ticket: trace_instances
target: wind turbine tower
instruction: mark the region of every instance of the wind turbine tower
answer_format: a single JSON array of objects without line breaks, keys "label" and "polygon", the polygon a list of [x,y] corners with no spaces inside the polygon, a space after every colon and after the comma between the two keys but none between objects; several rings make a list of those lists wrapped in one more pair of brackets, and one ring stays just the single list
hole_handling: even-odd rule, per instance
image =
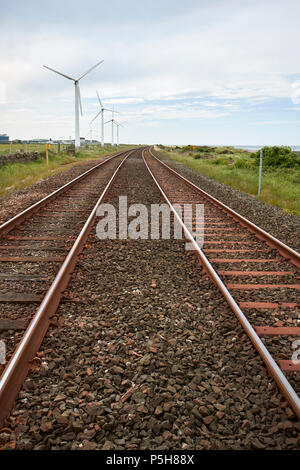
[{"label": "wind turbine tower", "polygon": [[77,79],[75,79],[64,74],[47,66],[44,65],[42,66],[68,79],[73,81],[75,86],[75,148],[79,148],[80,146],[80,138],[79,115],[79,108],[80,106],[81,116],[82,114],[82,106],[80,92],[79,81],[84,77],[90,72],[103,62],[103,60],[102,60],[89,69],[82,75]]},{"label": "wind turbine tower", "polygon": [[115,112],[119,113],[113,109],[115,108],[113,106],[112,115],[112,119],[104,123],[107,124],[110,122],[112,123],[112,146],[116,145],[114,143],[114,126],[116,123],[115,119],[114,118],[114,114]]},{"label": "wind turbine tower", "polygon": [[96,90],[97,95],[100,106],[100,110],[97,114],[92,120],[90,124],[101,114],[101,146],[104,147],[104,111],[108,111],[113,112],[112,110],[105,108],[104,108],[99,95],[98,91]]},{"label": "wind turbine tower", "polygon": [[124,127],[122,123],[118,123],[117,121],[114,121],[116,126],[117,126],[117,144],[119,147],[119,127]]}]

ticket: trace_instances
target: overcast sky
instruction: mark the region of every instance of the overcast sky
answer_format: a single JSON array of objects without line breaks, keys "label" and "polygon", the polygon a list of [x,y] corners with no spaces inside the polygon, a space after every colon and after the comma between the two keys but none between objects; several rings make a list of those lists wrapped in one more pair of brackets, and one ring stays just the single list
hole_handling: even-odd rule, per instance
[{"label": "overcast sky", "polygon": [[[121,110],[118,120],[126,122],[120,133],[121,140],[126,143],[205,144],[268,145],[300,145],[300,0],[150,0],[81,0],[11,0],[1,4],[0,27],[0,133],[7,133],[13,138],[74,138],[74,86],[72,82],[43,68],[44,64],[77,78],[95,63],[104,58],[103,63],[80,81],[83,106],[83,115],[80,121],[80,135],[89,138],[89,123],[98,111],[97,88],[105,106]],[[93,138],[100,138],[100,121],[94,121]],[[106,129],[106,142],[112,137],[109,125]],[[107,121],[112,115],[106,113]]]}]

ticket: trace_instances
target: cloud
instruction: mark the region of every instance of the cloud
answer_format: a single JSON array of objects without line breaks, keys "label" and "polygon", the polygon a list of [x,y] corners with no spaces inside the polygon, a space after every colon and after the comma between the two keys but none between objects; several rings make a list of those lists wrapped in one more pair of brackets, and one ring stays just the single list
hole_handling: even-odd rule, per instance
[{"label": "cloud", "polygon": [[199,118],[212,119],[228,115],[228,112],[214,111],[209,110],[201,108],[197,108],[192,106],[176,105],[162,106],[164,105],[149,105],[144,107],[135,114],[142,119],[147,119],[149,117],[161,120],[170,119],[176,119],[178,120]]},{"label": "cloud", "polygon": [[253,123],[256,125],[285,125],[296,124],[300,124],[300,120],[280,120],[278,121],[263,121]]},{"label": "cloud", "polygon": [[[50,73],[40,67],[44,62],[75,77],[100,58],[105,58],[105,63],[82,82],[82,88],[89,98],[91,85],[97,83],[106,97],[130,95],[135,98],[161,99],[186,93],[199,93],[225,99],[272,96],[277,97],[290,96],[290,83],[287,76],[292,73],[299,72],[298,20],[294,13],[300,13],[300,6],[295,2],[288,2],[283,10],[278,1],[267,2],[263,5],[257,2],[244,2],[245,8],[238,7],[240,2],[228,0],[225,5],[215,1],[213,7],[205,9],[206,17],[211,22],[204,26],[202,21],[203,7],[195,8],[181,17],[171,17],[167,29],[169,33],[155,29],[155,35],[149,35],[149,27],[145,26],[145,32],[136,41],[136,32],[140,32],[141,26],[136,22],[124,40],[117,32],[121,18],[117,22],[112,36],[110,23],[103,22],[97,35],[94,26],[96,21],[91,20],[91,28],[86,35],[71,34],[67,35],[58,28],[42,31],[35,28],[19,41],[4,40],[1,60],[4,77],[10,85],[18,90],[24,85],[32,90],[40,87],[44,91],[43,81],[47,83],[50,92],[68,89],[64,79],[45,75]],[[220,8],[216,18],[216,2]],[[105,47],[98,46],[105,40]]]},{"label": "cloud", "polygon": [[[106,106],[117,105],[131,120],[179,120],[200,119],[217,120],[244,112],[246,105],[259,106],[280,99],[291,99],[292,85],[300,74],[299,26],[300,5],[298,1],[286,0],[283,7],[282,0],[235,0],[203,2],[188,0],[184,3],[170,1],[145,3],[132,0],[125,2],[113,0],[109,3],[88,0],[82,5],[78,0],[61,2],[54,0],[44,9],[38,1],[22,2],[11,0],[10,6],[3,6],[0,37],[1,55],[0,59],[1,77],[6,87],[6,102],[2,110],[5,115],[0,121],[1,126],[13,130],[13,116],[24,121],[23,133],[31,132],[26,105],[36,120],[43,119],[45,107],[51,123],[57,118],[57,132],[62,133],[59,121],[62,113],[70,119],[70,125],[65,128],[68,134],[73,127],[74,87],[71,82],[41,67],[43,63],[72,76],[79,76],[94,63],[103,58],[105,62],[80,82],[85,116],[82,121],[82,128],[86,127],[97,106],[96,88]],[[176,102],[183,105],[175,107]]]},{"label": "cloud", "polygon": [[116,97],[112,98],[106,99],[106,104],[135,104],[142,103],[146,100],[142,98],[132,97]]}]

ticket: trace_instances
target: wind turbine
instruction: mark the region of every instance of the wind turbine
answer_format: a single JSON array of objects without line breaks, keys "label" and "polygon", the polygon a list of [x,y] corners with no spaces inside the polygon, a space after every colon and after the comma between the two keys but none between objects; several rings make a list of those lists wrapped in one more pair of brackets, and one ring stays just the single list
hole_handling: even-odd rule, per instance
[{"label": "wind turbine", "polygon": [[92,127],[90,122],[89,126],[90,134],[90,144],[92,144]]},{"label": "wind turbine", "polygon": [[112,123],[112,146],[114,146],[114,125],[116,122],[114,118],[114,114],[115,112],[120,113],[116,111],[115,111],[113,106],[112,115],[112,119],[104,123],[107,124],[110,122]]},{"label": "wind turbine", "polygon": [[119,129],[120,125],[122,127],[124,127],[124,121],[123,123],[119,123],[116,121],[114,121],[116,126],[117,126],[117,144],[119,147]]},{"label": "wind turbine", "polygon": [[47,66],[44,65],[42,66],[68,79],[73,81],[75,86],[75,148],[79,148],[80,146],[80,142],[79,119],[79,108],[80,106],[81,116],[82,114],[82,106],[80,92],[79,81],[90,72],[104,61],[102,60],[89,69],[82,75],[77,79],[75,79],[64,74]]},{"label": "wind turbine", "polygon": [[101,113],[101,146],[104,147],[104,111],[108,111],[113,112],[112,110],[105,108],[104,108],[97,90],[96,91],[100,106],[101,109],[100,110],[90,123],[91,124]]}]

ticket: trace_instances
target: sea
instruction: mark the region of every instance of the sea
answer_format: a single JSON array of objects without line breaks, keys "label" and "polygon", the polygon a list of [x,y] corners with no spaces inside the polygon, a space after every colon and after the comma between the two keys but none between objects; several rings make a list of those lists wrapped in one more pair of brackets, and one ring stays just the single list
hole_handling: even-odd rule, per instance
[{"label": "sea", "polygon": [[[251,151],[255,151],[259,150],[265,146],[263,145],[259,146],[259,145],[248,145],[243,146],[239,145],[233,145],[234,148],[238,148]],[[294,146],[290,145],[291,149],[294,151],[300,152],[300,146]]]}]

